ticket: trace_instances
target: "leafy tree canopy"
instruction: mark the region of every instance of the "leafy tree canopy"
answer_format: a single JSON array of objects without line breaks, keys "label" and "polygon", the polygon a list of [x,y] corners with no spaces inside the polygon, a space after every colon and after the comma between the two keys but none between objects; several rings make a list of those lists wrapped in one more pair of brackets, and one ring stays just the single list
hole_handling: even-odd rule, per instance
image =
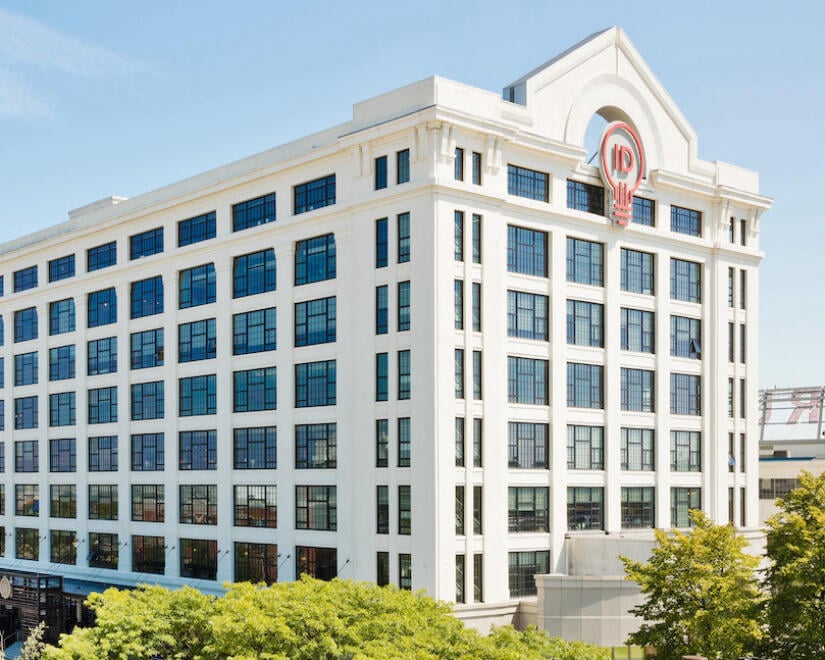
[{"label": "leafy tree canopy", "polygon": [[761,595],[755,573],[760,558],[743,552],[748,542],[729,525],[714,525],[706,515],[699,511],[690,511],[693,527],[688,533],[656,531],[656,543],[648,562],[638,562],[622,557],[627,577],[640,585],[645,601],[630,611],[645,621],[637,632],[630,635],[627,643],[642,646],[654,646],[657,650],[657,660],[678,660],[684,655],[696,654],[715,660],[736,659],[754,650],[762,635],[760,620]]},{"label": "leafy tree canopy", "polygon": [[44,657],[53,660],[125,660],[149,658],[208,660],[292,660],[315,659],[387,660],[401,658],[429,659],[540,660],[608,660],[608,652],[589,645],[561,641],[533,628],[521,633],[508,626],[495,629],[486,637],[466,627],[451,614],[451,606],[425,596],[389,587],[339,580],[324,582],[304,576],[299,581],[266,587],[247,583],[229,584],[226,595],[211,599],[192,588],[171,591],[152,585],[128,591],[109,589],[102,594],[92,594],[88,602],[97,615],[97,625],[62,636],[58,647],[47,647]]}]

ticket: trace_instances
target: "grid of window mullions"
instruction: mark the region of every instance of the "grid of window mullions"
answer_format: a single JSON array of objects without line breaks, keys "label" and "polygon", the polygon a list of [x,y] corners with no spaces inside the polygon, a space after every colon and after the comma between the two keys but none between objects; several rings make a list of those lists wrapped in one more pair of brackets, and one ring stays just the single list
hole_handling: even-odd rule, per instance
[{"label": "grid of window mullions", "polygon": [[410,330],[410,281],[403,281],[398,283],[397,288],[398,305],[397,314],[397,328],[399,332]]},{"label": "grid of window mullions", "polygon": [[621,428],[621,441],[620,458],[622,470],[628,470],[649,471],[654,469],[654,429]]},{"label": "grid of window mullions", "polygon": [[87,345],[87,374],[88,376],[117,372],[117,337],[104,338],[104,339],[89,341]]},{"label": "grid of window mullions", "polygon": [[156,381],[154,382],[138,383],[131,385],[131,419],[135,421],[164,418],[164,381]]},{"label": "grid of window mullions", "polygon": [[296,215],[336,203],[336,174],[327,176],[294,186],[294,214]]},{"label": "grid of window mullions", "polygon": [[216,234],[216,212],[212,211],[204,214],[178,222],[178,247],[181,247],[215,238]]},{"label": "grid of window mullions", "polygon": [[276,308],[272,307],[233,315],[233,355],[239,355],[276,350]]},{"label": "grid of window mullions", "polygon": [[277,582],[278,562],[278,544],[273,544],[242,542],[235,542],[234,546],[235,562],[234,582],[248,581],[256,584],[260,582],[267,584],[273,584]]},{"label": "grid of window mullions", "polygon": [[276,221],[276,195],[274,192],[269,194],[239,203],[232,206],[233,226],[233,231],[236,232],[263,224]]},{"label": "grid of window mullions", "polygon": [[76,327],[75,316],[75,307],[73,298],[69,298],[62,300],[50,303],[49,310],[49,335],[55,335],[74,331]]},{"label": "grid of window mullions", "polygon": [[320,424],[309,424],[295,425],[295,469],[328,468],[335,468],[337,464],[337,423],[322,423]]},{"label": "grid of window mullions", "polygon": [[567,469],[604,470],[604,428],[600,426],[567,425]]},{"label": "grid of window mullions", "polygon": [[38,428],[38,396],[15,398],[15,420],[14,427],[16,430]]},{"label": "grid of window mullions", "polygon": [[336,360],[299,364],[295,365],[295,386],[296,407],[308,407],[313,406],[336,405]]},{"label": "grid of window mullions", "polygon": [[65,256],[48,261],[48,278],[50,283],[75,276],[75,254]]},{"label": "grid of window mullions", "polygon": [[296,244],[295,261],[295,285],[301,285],[336,278],[336,247],[334,234],[328,234],[300,241]]},{"label": "grid of window mullions", "polygon": [[567,180],[567,208],[578,210],[603,216],[605,214],[604,193],[604,187],[571,180]]},{"label": "grid of window mullions", "polygon": [[165,570],[165,564],[166,546],[164,537],[146,536],[140,536],[132,535],[132,570],[135,572],[155,574],[164,574]]},{"label": "grid of window mullions", "polygon": [[549,440],[548,425],[543,423],[509,422],[508,427],[508,465],[512,468],[542,469],[549,468]]},{"label": "grid of window mullions", "polygon": [[50,561],[54,563],[67,564],[72,565],[76,564],[77,548],[77,541],[76,532],[72,531],[50,530]]},{"label": "grid of window mullions", "polygon": [[233,272],[233,297],[238,298],[276,290],[276,261],[274,249],[267,249],[253,253],[235,257]]},{"label": "grid of window mullions", "polygon": [[512,272],[543,277],[547,277],[548,271],[548,253],[547,249],[548,241],[546,232],[508,225],[507,230],[508,234],[507,253],[507,271]]},{"label": "grid of window mullions", "polygon": [[15,372],[14,383],[16,387],[19,386],[38,384],[38,352],[31,352],[29,353],[15,355]]},{"label": "grid of window mullions", "polygon": [[63,392],[49,395],[50,412],[49,423],[50,427],[61,426],[71,426],[75,424],[76,420],[76,392]]},{"label": "grid of window mullions", "polygon": [[671,315],[671,355],[680,357],[699,358],[701,354],[701,320],[681,316]]},{"label": "grid of window mullions", "polygon": [[547,532],[549,528],[549,489],[545,487],[508,487],[508,532]]},{"label": "grid of window mullions", "polygon": [[701,303],[701,275],[700,264],[679,259],[671,258],[671,298],[677,300],[689,302]]},{"label": "grid of window mullions", "polygon": [[701,376],[677,373],[671,373],[671,414],[701,415]]},{"label": "grid of window mullions", "polygon": [[[295,303],[295,346],[306,346],[336,341],[337,305],[336,296]],[[384,312],[384,318],[386,322],[386,306]]]},{"label": "grid of window mullions", "polygon": [[97,436],[88,438],[88,448],[89,454],[88,459],[89,471],[117,471],[118,457],[117,436]]},{"label": "grid of window mullions", "polygon": [[567,300],[567,343],[601,348],[604,344],[604,308],[603,304],[572,300]]},{"label": "grid of window mullions", "polygon": [[693,472],[701,471],[701,453],[702,436],[701,432],[679,431],[671,431],[671,470],[680,472],[684,471]]},{"label": "grid of window mullions", "polygon": [[567,518],[569,530],[604,529],[604,487],[567,487]]},{"label": "grid of window mullions", "polygon": [[275,469],[277,465],[277,436],[276,427],[257,427],[234,429],[234,469]]},{"label": "grid of window mullions", "polygon": [[508,164],[508,193],[517,196],[547,202],[549,201],[549,174],[519,166]]},{"label": "grid of window mullions", "polygon": [[216,413],[217,404],[216,385],[216,374],[198,376],[179,379],[179,416],[211,415]]},{"label": "grid of window mullions", "polygon": [[39,486],[36,484],[15,484],[15,514],[25,516],[39,516]]},{"label": "grid of window mullions", "polygon": [[14,292],[19,292],[38,287],[38,277],[37,266],[32,266],[14,272],[13,276],[14,284]]},{"label": "grid of window mullions", "polygon": [[159,328],[141,332],[131,333],[131,360],[130,364],[132,369],[140,369],[163,365],[164,349],[164,328]]},{"label": "grid of window mullions", "polygon": [[88,485],[89,515],[90,520],[118,520],[118,491],[116,485],[108,484],[102,485]]},{"label": "grid of window mullions", "polygon": [[701,488],[675,487],[671,489],[671,527],[676,528],[681,528],[690,526],[689,511],[693,509],[701,509]]},{"label": "grid of window mullions", "polygon": [[117,299],[115,287],[106,289],[94,292],[88,294],[87,325],[90,328],[117,322]]},{"label": "grid of window mullions", "polygon": [[118,535],[106,533],[89,533],[89,567],[112,569],[114,570],[118,569],[119,551]]},{"label": "grid of window mullions", "polygon": [[651,353],[655,352],[655,331],[654,312],[650,311],[626,308],[622,307],[621,312],[621,322],[620,341],[621,349],[629,351]]},{"label": "grid of window mullions", "polygon": [[[216,302],[216,272],[213,262],[181,271],[179,279],[179,309],[185,309]],[[244,259],[240,257],[235,260],[236,274],[237,274],[238,259]]]},{"label": "grid of window mullions", "polygon": [[566,275],[567,281],[596,286],[603,286],[604,258],[604,245],[601,243],[568,237],[567,242]]},{"label": "grid of window mullions", "polygon": [[214,580],[217,573],[218,552],[217,541],[202,539],[190,539],[180,538],[180,576],[185,577]]},{"label": "grid of window mullions", "polygon": [[595,408],[600,409],[604,407],[603,392],[604,368],[600,365],[573,363],[567,363],[567,392],[568,406],[573,407]]},{"label": "grid of window mullions", "polygon": [[32,440],[28,441],[15,441],[15,472],[20,473],[31,473],[39,471],[39,444],[37,440]]},{"label": "grid of window mullions", "polygon": [[141,484],[137,485],[132,485],[131,518],[132,521],[154,522],[164,522],[165,516],[165,490],[164,485],[150,485]]},{"label": "grid of window mullions", "polygon": [[179,470],[215,470],[217,466],[217,430],[200,430],[198,431],[180,431],[179,436]]},{"label": "grid of window mullions", "polygon": [[180,324],[178,328],[179,347],[178,356],[179,363],[216,358],[216,319],[212,318]]},{"label": "grid of window mullions", "polygon": [[76,518],[76,504],[77,500],[76,491],[76,486],[73,484],[54,484],[50,486],[50,505],[49,516],[52,518]]},{"label": "grid of window mullions", "polygon": [[76,472],[76,442],[75,438],[59,438],[50,440],[50,472]]},{"label": "grid of window mullions", "polygon": [[655,372],[649,370],[639,369],[621,368],[621,409],[629,411],[654,412],[655,392]]},{"label": "grid of window mullions", "polygon": [[671,231],[698,237],[702,236],[702,212],[673,205],[671,207]]},{"label": "grid of window mullions", "polygon": [[652,295],[655,291],[654,254],[622,248],[621,253],[620,284],[623,291]]},{"label": "grid of window mullions", "polygon": [[550,572],[550,564],[549,551],[530,551],[510,552],[508,557],[509,569],[509,593],[511,598],[530,596],[536,594],[536,586],[534,576],[538,574],[544,574]]},{"label": "grid of window mullions", "polygon": [[75,348],[73,344],[67,346],[57,347],[49,350],[49,380],[54,381],[58,380],[71,379],[75,377]]},{"label": "grid of window mullions", "polygon": [[633,200],[633,212],[632,223],[647,226],[655,226],[655,204],[654,200],[641,197],[634,195]]},{"label": "grid of window mullions", "polygon": [[134,260],[143,257],[163,252],[163,227],[159,227],[130,237],[130,260]]},{"label": "grid of window mullions", "polygon": [[651,528],[655,526],[655,489],[651,487],[621,487],[621,523],[622,529],[638,529]]},{"label": "grid of window mullions", "polygon": [[161,275],[131,283],[131,318],[136,319],[162,313],[164,308],[164,298],[163,283]]},{"label": "grid of window mullions", "polygon": [[36,307],[32,307],[14,312],[14,343],[26,341],[38,338],[38,317]]},{"label": "grid of window mullions", "polygon": [[508,398],[510,403],[519,403],[543,405],[547,405],[549,399],[548,390],[548,360],[508,356]]},{"label": "grid of window mullions", "polygon": [[165,457],[164,450],[164,433],[151,433],[149,434],[135,434],[131,436],[132,448],[131,457],[132,455],[131,467],[132,471],[160,471],[164,470]]},{"label": "grid of window mullions", "polygon": [[94,424],[116,422],[118,418],[117,399],[117,386],[94,389],[88,391],[88,424]]},{"label": "grid of window mullions", "polygon": [[235,485],[234,490],[234,526],[277,528],[277,485]]},{"label": "grid of window mullions", "polygon": [[217,525],[217,485],[180,485],[180,498],[179,523],[186,524]]},{"label": "grid of window mullions", "polygon": [[277,401],[276,378],[276,367],[267,367],[266,368],[254,369],[234,372],[234,412],[247,412],[263,410],[275,410]]},{"label": "grid of window mullions", "polygon": [[296,529],[309,529],[335,531],[337,527],[337,499],[335,486],[296,486]]},{"label": "grid of window mullions", "polygon": [[116,242],[112,242],[94,247],[87,250],[87,272],[90,272],[108,267],[116,264]]}]

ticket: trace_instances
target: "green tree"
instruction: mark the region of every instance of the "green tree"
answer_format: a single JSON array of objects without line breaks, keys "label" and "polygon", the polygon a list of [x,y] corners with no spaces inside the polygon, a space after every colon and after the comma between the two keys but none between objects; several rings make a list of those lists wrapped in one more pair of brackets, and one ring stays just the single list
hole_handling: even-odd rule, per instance
[{"label": "green tree", "polygon": [[304,576],[300,581],[267,586],[242,583],[227,586],[226,595],[213,599],[187,588],[172,593],[159,587],[141,587],[132,591],[109,590],[89,598],[97,617],[97,625],[62,636],[59,647],[48,647],[44,657],[53,660],[130,660],[156,657],[201,660],[345,660],[385,660],[407,658],[426,660],[608,660],[608,652],[588,645],[563,642],[533,628],[521,633],[510,627],[497,628],[487,637],[467,628],[451,614],[451,606],[424,596],[395,588],[338,580],[323,582]]},{"label": "green tree", "polygon": [[644,620],[639,630],[629,636],[628,643],[641,646],[654,646],[657,650],[657,660],[679,660],[683,655],[698,654],[714,660],[735,659],[754,650],[761,637],[760,614],[762,599],[755,573],[760,558],[743,552],[748,541],[736,534],[731,525],[714,525],[701,511],[690,511],[694,528],[687,533],[656,530],[656,543],[648,562],[637,562],[621,556],[627,577],[640,585],[645,601],[630,611]]},{"label": "green tree", "polygon": [[767,608],[769,638],[767,653],[778,659],[804,660],[825,658],[825,474],[816,476],[804,471],[799,477],[800,487],[777,501],[780,511],[767,521],[767,554],[770,561],[766,576],[766,584],[771,595]]}]

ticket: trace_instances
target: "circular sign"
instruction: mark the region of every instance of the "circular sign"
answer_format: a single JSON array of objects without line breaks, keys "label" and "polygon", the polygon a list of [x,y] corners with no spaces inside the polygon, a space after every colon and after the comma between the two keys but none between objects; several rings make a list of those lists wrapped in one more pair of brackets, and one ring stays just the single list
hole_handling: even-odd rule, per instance
[{"label": "circular sign", "polygon": [[12,594],[12,587],[10,582],[7,576],[3,576],[0,580],[0,596],[5,600],[9,599]]},{"label": "circular sign", "polygon": [[609,215],[617,225],[625,226],[632,219],[633,209],[633,194],[639,186],[645,174],[645,156],[641,143],[635,131],[625,122],[617,121],[609,124],[603,132],[600,149],[602,178],[609,189],[611,199]]}]

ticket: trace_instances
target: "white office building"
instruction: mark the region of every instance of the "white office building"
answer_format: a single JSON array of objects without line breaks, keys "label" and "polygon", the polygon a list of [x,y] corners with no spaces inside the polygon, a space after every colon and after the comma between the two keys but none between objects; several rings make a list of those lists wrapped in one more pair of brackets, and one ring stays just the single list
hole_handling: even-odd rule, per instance
[{"label": "white office building", "polygon": [[[0,576],[17,571],[62,576],[64,592],[81,593],[104,584],[192,584],[216,594],[225,580],[290,581],[303,572],[395,584],[458,603],[465,616],[511,617],[517,602],[536,598],[535,573],[581,574],[621,539],[652,538],[651,528],[687,527],[689,507],[746,529],[757,524],[757,385],[759,220],[771,201],[759,193],[757,173],[699,157],[697,135],[620,28],[612,28],[591,37],[506,87],[503,95],[434,77],[356,104],[347,123],[131,199],[112,197],[70,212],[67,222],[0,246],[3,400]],[[580,540],[588,556],[575,555]]]}]

